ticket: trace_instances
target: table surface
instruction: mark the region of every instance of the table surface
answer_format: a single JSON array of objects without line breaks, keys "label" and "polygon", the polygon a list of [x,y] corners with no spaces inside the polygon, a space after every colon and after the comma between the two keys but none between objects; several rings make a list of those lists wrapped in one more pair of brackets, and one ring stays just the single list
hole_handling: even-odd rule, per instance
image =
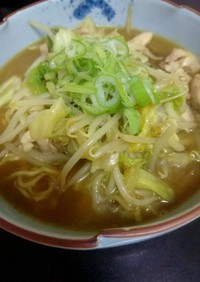
[{"label": "table surface", "polygon": [[[163,236],[145,241],[140,243],[114,248],[86,251],[66,250],[40,245],[20,238],[5,231],[0,228],[0,281],[47,281],[51,282],[72,281],[101,281],[105,282],[109,281],[158,282],[195,282],[200,281],[200,218],[189,224]],[[35,1],[15,1],[19,4],[11,4],[13,1],[4,1],[0,0],[0,18],[7,12],[14,8],[24,5]],[[185,1],[175,0],[173,2],[186,5],[194,8],[200,10],[200,1],[196,0],[189,0]]]}]

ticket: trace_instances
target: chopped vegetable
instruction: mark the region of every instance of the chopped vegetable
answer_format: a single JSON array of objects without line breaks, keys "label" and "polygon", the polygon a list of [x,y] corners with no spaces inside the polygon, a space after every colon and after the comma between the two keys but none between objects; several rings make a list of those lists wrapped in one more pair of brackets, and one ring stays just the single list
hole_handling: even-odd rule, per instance
[{"label": "chopped vegetable", "polygon": [[174,198],[174,192],[172,188],[165,182],[160,179],[149,172],[143,169],[140,169],[136,178],[136,180],[134,183],[135,187],[138,188],[142,189],[146,189],[150,190],[154,192],[158,195],[163,199],[167,201],[172,201]]},{"label": "chopped vegetable", "polygon": [[[55,89],[54,96],[61,97],[73,104],[74,102],[85,112],[95,116],[106,113],[113,114],[121,111],[125,122],[122,130],[129,134],[138,134],[141,130],[141,124],[139,120],[140,113],[139,109],[151,105],[159,104],[164,99],[172,98],[177,95],[177,87],[165,86],[162,90],[157,91],[154,85],[154,79],[148,72],[148,68],[141,67],[141,62],[135,57],[134,50],[128,48],[128,44],[123,37],[118,34],[109,35],[104,37],[85,35],[81,35],[77,32],[69,29],[62,28],[55,31],[54,37],[52,41],[50,53],[46,60],[33,68],[27,78],[27,84],[36,95],[46,92],[50,85]],[[132,69],[129,62],[132,61]],[[135,75],[133,69],[137,70]]]}]

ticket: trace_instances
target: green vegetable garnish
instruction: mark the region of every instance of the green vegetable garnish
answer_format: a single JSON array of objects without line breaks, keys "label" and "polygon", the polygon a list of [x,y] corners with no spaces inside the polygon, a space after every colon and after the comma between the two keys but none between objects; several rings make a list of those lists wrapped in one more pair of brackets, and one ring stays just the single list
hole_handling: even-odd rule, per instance
[{"label": "green vegetable garnish", "polygon": [[45,76],[49,71],[50,73],[50,68],[48,62],[41,62],[37,67],[33,68],[31,72],[28,76],[27,79],[27,83],[28,85],[35,95],[38,95],[43,93],[47,91],[46,85]]},{"label": "green vegetable garnish", "polygon": [[[27,84],[33,92],[37,95],[44,93],[51,86],[54,90],[54,96],[62,97],[72,104],[76,104],[83,111],[95,116],[106,113],[113,114],[118,112],[122,112],[124,123],[123,131],[129,134],[137,134],[141,131],[139,117],[139,108],[151,104],[156,104],[160,102],[157,95],[150,75],[143,75],[139,62],[134,61],[134,57],[129,48],[127,43],[121,35],[114,35],[103,38],[98,37],[82,36],[74,31],[62,28],[56,31],[53,39],[50,45],[51,49],[49,54],[45,61],[41,63],[31,71],[26,80]],[[130,60],[133,60],[133,68],[138,68],[141,72],[134,75],[130,67]]]}]

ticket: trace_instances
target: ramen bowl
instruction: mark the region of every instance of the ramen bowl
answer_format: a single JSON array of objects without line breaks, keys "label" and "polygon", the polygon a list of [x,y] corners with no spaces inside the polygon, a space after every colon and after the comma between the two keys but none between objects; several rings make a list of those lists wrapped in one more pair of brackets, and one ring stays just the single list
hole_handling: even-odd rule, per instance
[{"label": "ramen bowl", "polygon": [[[200,17],[198,13],[186,7],[177,6],[168,1],[146,0],[125,0],[120,2],[116,0],[104,0],[100,1],[78,0],[52,0],[47,1],[40,1],[21,9],[5,18],[0,25],[0,65],[1,67],[14,56],[29,45],[37,41],[42,37],[41,33],[34,29],[29,24],[29,19],[49,26],[65,26],[69,28],[73,28],[88,15],[93,19],[96,25],[111,26],[125,26],[127,19],[128,10],[131,6],[132,14],[132,26],[137,29],[152,32],[168,39],[189,50],[200,57],[200,38],[199,34],[200,22]],[[174,209],[162,216],[147,223],[137,225],[118,228],[108,228],[96,231],[76,231],[44,223],[18,210],[3,197],[0,197],[0,227],[18,236],[38,243],[61,248],[76,249],[94,249],[111,247],[135,243],[165,234],[183,226],[198,218],[200,214],[200,189],[198,191]]]}]

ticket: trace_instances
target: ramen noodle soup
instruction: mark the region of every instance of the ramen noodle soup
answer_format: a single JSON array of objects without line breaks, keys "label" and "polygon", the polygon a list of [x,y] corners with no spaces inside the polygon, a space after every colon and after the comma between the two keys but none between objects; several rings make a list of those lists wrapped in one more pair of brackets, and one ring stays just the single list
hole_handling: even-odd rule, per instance
[{"label": "ramen noodle soup", "polygon": [[39,220],[60,226],[82,230],[95,230],[114,227],[133,226],[164,215],[191,196],[198,188],[200,181],[200,134],[198,110],[200,98],[200,63],[195,55],[166,40],[151,33],[125,29],[96,27],[92,19],[88,18],[72,30],[63,27],[55,28],[47,27],[35,22],[31,22],[32,27],[46,33],[46,38],[30,46],[7,63],[0,71],[0,122],[1,126],[0,143],[0,194],[15,207]]}]

